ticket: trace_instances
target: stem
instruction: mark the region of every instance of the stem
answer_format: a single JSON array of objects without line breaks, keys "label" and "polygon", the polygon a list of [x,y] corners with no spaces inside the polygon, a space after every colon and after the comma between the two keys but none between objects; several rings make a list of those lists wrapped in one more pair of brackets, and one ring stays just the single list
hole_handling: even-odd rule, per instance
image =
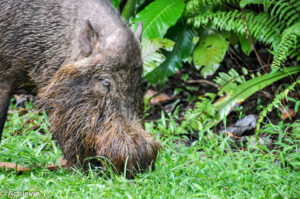
[{"label": "stem", "polygon": [[262,67],[266,65],[264,61],[257,51],[256,49],[250,33],[248,25],[247,20],[244,19],[244,10],[242,7],[241,12],[242,10],[242,18],[243,20],[246,24],[246,34],[247,32],[248,39],[253,50],[254,51],[259,63],[261,66]]}]

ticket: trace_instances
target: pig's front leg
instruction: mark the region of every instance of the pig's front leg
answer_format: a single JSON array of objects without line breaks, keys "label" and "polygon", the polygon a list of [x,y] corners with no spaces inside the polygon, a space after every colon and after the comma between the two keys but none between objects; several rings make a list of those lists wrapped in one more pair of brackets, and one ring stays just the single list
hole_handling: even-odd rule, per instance
[{"label": "pig's front leg", "polygon": [[7,112],[9,105],[12,93],[12,85],[11,85],[8,83],[4,82],[0,82],[0,140],[1,142],[2,133],[4,126],[6,120]]}]

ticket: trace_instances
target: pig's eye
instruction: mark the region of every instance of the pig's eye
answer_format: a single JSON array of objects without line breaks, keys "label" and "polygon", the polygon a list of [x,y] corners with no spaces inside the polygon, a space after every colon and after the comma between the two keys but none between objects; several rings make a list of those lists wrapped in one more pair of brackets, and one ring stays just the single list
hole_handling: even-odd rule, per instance
[{"label": "pig's eye", "polygon": [[110,87],[110,82],[107,80],[103,79],[99,79],[104,86],[108,88]]}]

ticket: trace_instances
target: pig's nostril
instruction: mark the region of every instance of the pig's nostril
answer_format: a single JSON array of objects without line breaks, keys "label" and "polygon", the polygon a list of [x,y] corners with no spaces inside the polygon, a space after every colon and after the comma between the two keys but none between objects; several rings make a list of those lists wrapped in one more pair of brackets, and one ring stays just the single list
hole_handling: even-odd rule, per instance
[{"label": "pig's nostril", "polygon": [[[154,164],[157,154],[160,145],[153,139],[142,129],[132,124],[128,126],[121,123],[120,122],[118,126],[108,129],[106,133],[106,137],[99,137],[98,143],[97,148],[98,146],[97,156],[101,156],[106,157],[110,160],[118,172],[123,172],[125,167],[131,175],[138,172],[144,172],[150,167],[154,170]],[[117,137],[110,138],[112,135],[117,135]]]}]

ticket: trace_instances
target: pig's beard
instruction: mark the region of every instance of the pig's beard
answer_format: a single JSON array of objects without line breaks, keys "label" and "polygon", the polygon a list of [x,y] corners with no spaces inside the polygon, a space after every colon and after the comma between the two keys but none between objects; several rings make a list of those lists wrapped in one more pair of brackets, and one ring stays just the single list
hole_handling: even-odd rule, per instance
[{"label": "pig's beard", "polygon": [[59,87],[56,86],[46,90],[40,94],[41,99],[40,103],[44,108],[48,114],[51,125],[51,130],[54,134],[60,145],[64,155],[69,165],[74,165],[87,168],[89,163],[95,163],[105,167],[105,165],[101,164],[90,157],[109,159],[116,171],[123,172],[126,164],[127,173],[127,177],[133,177],[134,173],[146,170],[151,165],[154,169],[154,164],[160,144],[148,135],[144,130],[142,126],[142,122],[134,116],[128,122],[128,118],[123,117],[117,107],[107,103],[106,96],[100,100],[88,93],[81,92],[80,94],[73,93],[69,95],[67,99],[61,97],[66,96],[68,91],[64,89],[59,90]]}]

